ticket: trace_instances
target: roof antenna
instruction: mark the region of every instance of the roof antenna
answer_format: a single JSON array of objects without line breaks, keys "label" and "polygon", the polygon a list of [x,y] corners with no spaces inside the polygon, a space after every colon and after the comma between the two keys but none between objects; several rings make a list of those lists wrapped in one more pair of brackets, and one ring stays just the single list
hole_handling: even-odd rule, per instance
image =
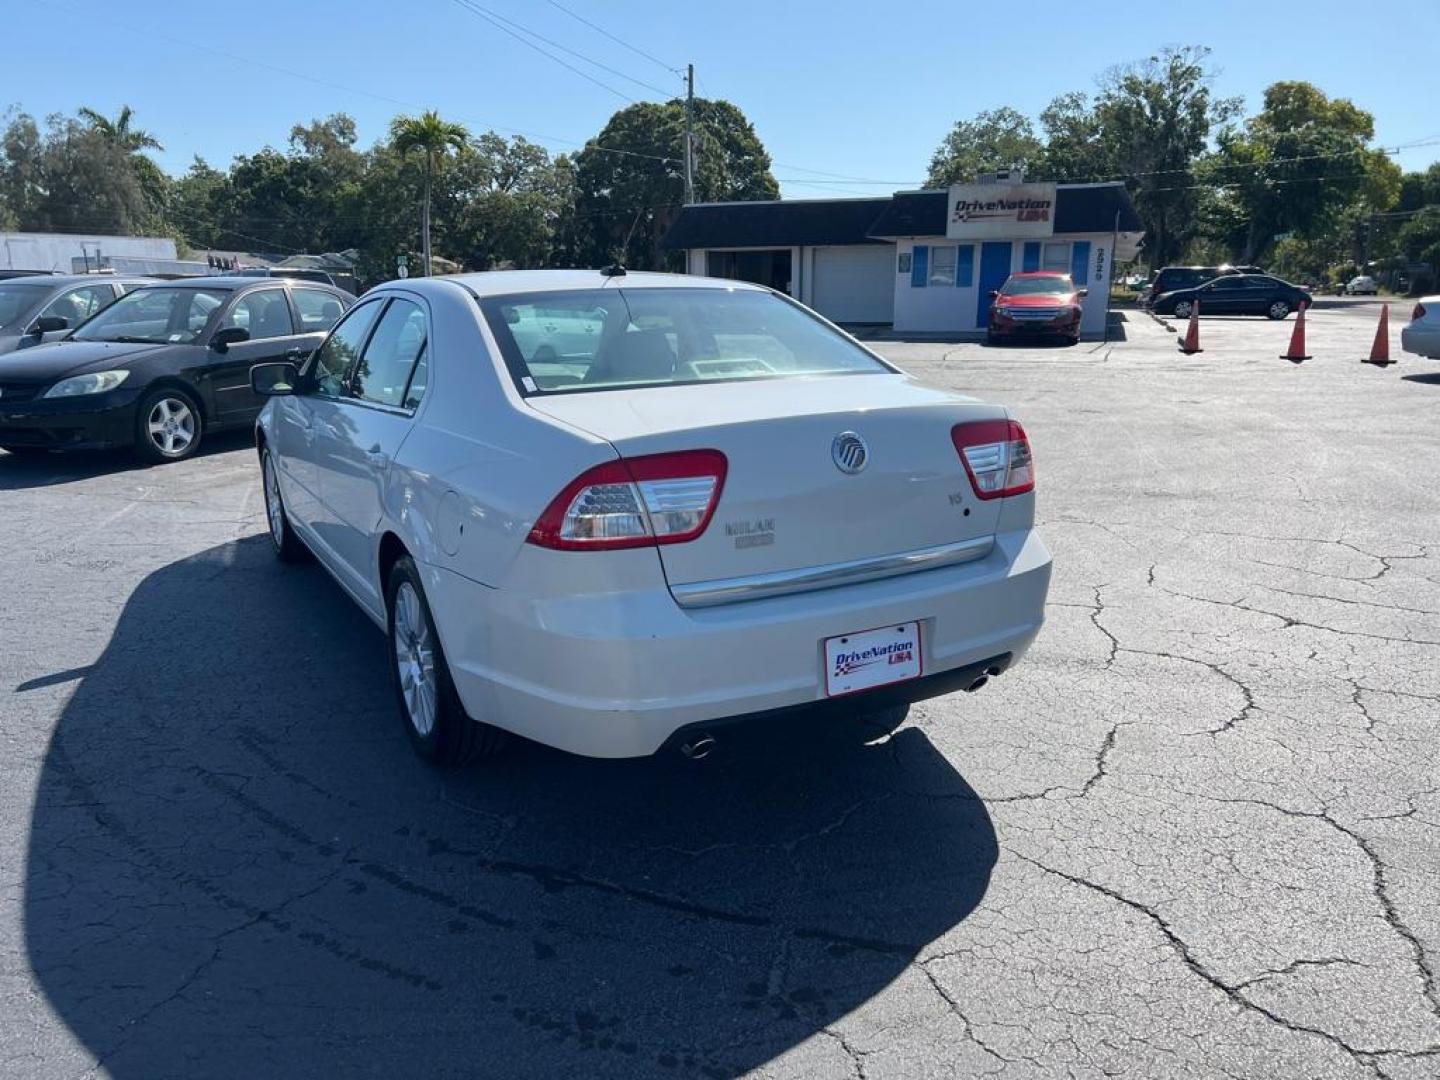
[{"label": "roof antenna", "polygon": [[627,272],[624,266],[617,262],[601,269],[600,273],[604,276],[609,277],[621,277],[625,276]]}]

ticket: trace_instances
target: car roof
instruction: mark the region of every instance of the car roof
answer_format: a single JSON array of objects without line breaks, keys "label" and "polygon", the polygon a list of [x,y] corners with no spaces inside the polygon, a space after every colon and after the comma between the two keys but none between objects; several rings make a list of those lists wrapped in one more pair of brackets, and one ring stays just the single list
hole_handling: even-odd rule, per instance
[{"label": "car roof", "polygon": [[139,275],[105,274],[37,274],[32,276],[22,276],[3,279],[7,283],[30,284],[56,288],[62,288],[80,284],[103,283],[126,283],[139,282],[148,283],[153,280]]},{"label": "car roof", "polygon": [[599,270],[573,270],[521,270],[493,271],[426,278],[407,278],[387,282],[378,288],[398,286],[426,291],[432,288],[458,285],[481,297],[522,293],[551,292],[607,288],[719,288],[763,292],[771,291],[762,286],[736,280],[711,278],[692,275],[643,272],[630,272],[612,277]]},{"label": "car roof", "polygon": [[[209,276],[156,280],[146,279],[146,287],[179,287],[202,288],[226,291],[238,291],[281,287],[295,279],[276,276],[272,277],[244,276]],[[305,285],[312,286],[342,294],[343,290],[338,289],[323,282],[305,281]]]},{"label": "car roof", "polygon": [[1039,279],[1037,278],[1067,278],[1071,276],[1070,271],[1042,270],[1040,271],[1027,271],[1012,273],[1009,278]]}]

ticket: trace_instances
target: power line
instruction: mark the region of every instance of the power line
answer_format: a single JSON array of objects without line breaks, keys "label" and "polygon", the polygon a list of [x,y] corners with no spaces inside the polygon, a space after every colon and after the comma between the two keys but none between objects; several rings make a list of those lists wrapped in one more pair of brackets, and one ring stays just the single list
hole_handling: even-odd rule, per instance
[{"label": "power line", "polygon": [[468,0],[453,0],[457,5],[485,21],[528,47],[610,93],[632,104],[636,103],[635,99],[555,55],[516,31],[511,29],[498,19]]},{"label": "power line", "polygon": [[516,30],[595,67],[664,96],[673,96],[672,92],[627,74],[620,70],[605,64],[566,46],[506,16],[487,8],[471,0],[456,0],[474,13],[506,24]]},{"label": "power line", "polygon": [[678,77],[683,77],[683,72],[633,44],[607,31],[602,27],[589,20],[555,0],[546,0],[554,7],[610,40],[665,69]]},{"label": "power line", "polygon": [[[203,45],[156,30],[138,28],[105,16],[98,16],[101,20],[126,32],[148,40],[159,39],[181,46],[198,54],[221,56],[243,66],[259,68],[347,93],[363,96],[407,110],[419,111],[425,107],[416,103],[318,77],[309,72],[288,68],[265,60],[226,51],[209,44]],[[461,115],[460,119],[468,120],[472,124],[524,137],[540,145],[556,143],[624,156],[637,157],[676,163],[679,159],[608,147],[590,141],[545,135],[478,118]],[[55,3],[74,14],[81,13],[67,4]]]}]

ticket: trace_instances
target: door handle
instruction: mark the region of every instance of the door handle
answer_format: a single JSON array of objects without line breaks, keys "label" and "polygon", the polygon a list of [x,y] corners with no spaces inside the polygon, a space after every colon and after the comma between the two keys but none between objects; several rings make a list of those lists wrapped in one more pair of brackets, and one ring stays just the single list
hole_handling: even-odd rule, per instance
[{"label": "door handle", "polygon": [[365,452],[365,459],[371,466],[382,470],[387,468],[390,463],[390,457],[377,444]]}]

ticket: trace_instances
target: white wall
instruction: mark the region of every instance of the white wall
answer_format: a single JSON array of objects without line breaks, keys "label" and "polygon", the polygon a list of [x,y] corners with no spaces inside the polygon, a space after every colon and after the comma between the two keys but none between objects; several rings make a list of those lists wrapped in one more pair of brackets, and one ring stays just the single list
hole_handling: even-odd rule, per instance
[{"label": "white wall", "polygon": [[71,234],[0,232],[0,267],[11,269],[54,270],[64,273],[71,273],[71,260],[87,253],[93,261],[97,251],[106,255],[120,255],[144,258],[173,260],[177,258],[175,242],[168,238]]},{"label": "white wall", "polygon": [[[910,273],[895,273],[894,327],[897,332],[983,334],[985,328],[976,326],[981,264],[981,243],[974,240],[974,268],[971,286],[912,286]],[[1103,335],[1108,304],[1112,234],[1066,234],[1055,237],[1054,241],[1088,241],[1091,247],[1087,264],[1089,293],[1083,303],[1081,335],[1098,338]],[[912,254],[916,243],[929,247],[964,244],[964,242],[932,237],[902,239],[897,242],[897,255]],[[1018,240],[1012,243],[1010,273],[1020,272],[1023,266],[1024,243]],[[1097,260],[1103,264],[1097,275]]]}]

